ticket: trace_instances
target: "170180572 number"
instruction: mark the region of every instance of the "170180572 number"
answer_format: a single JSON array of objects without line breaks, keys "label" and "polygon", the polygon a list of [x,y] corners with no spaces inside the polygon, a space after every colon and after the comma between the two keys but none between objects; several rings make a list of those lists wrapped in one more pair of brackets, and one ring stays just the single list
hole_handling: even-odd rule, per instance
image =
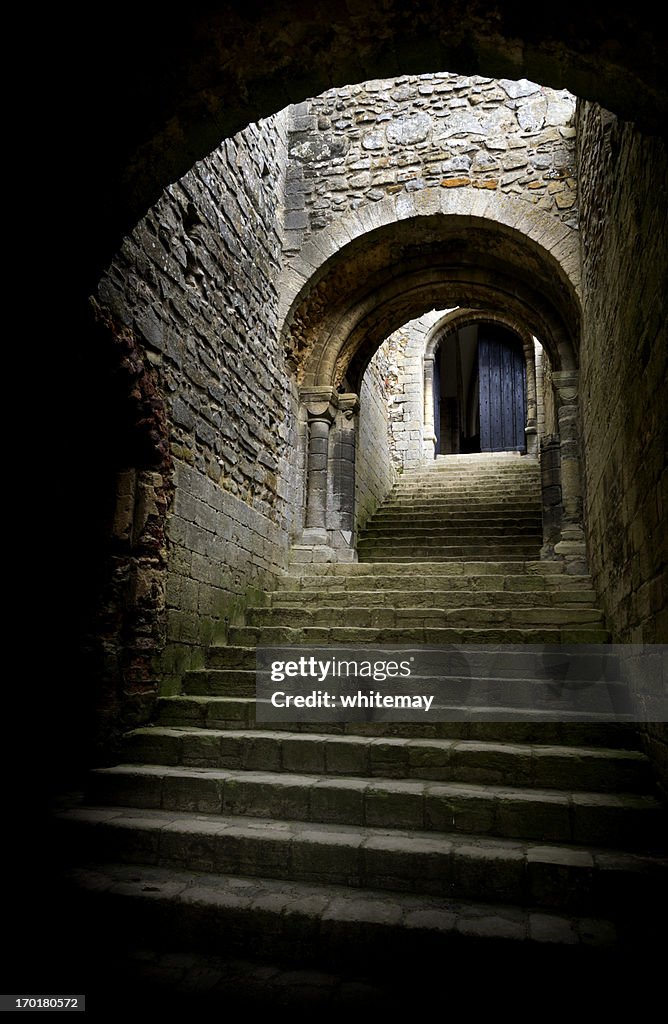
[{"label": "170180572 number", "polygon": [[78,997],[53,997],[46,996],[42,997],[17,997],[15,1001],[17,1009],[78,1009],[79,1002]]}]

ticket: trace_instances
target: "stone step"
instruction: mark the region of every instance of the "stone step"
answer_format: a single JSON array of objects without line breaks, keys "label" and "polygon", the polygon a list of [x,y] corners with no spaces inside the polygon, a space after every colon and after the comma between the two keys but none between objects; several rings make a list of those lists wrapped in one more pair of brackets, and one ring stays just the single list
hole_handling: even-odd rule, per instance
[{"label": "stone step", "polygon": [[[499,643],[494,637],[491,641],[474,640],[466,655],[470,664],[469,671],[472,676],[503,679],[541,679],[550,678],[567,666],[570,679],[581,680],[611,678],[611,669],[615,666],[606,663],[608,651],[599,647],[578,646],[577,653],[569,652],[562,666],[561,648],[557,646],[552,657],[552,648],[543,644],[515,646],[508,639]],[[230,686],[238,679],[246,679],[249,672],[254,675],[257,661],[256,645],[239,647],[215,645],[209,648],[207,669],[185,672],[186,683],[192,678],[199,679],[203,671],[222,670],[229,674]],[[459,662],[439,661],[439,678],[462,678]],[[424,651],[421,645],[416,647],[408,644],[404,655],[420,656]],[[464,641],[452,641],[460,645]],[[512,629],[505,634],[517,632]]]},{"label": "stone step", "polygon": [[538,531],[513,529],[509,524],[505,529],[491,530],[472,530],[468,532],[460,529],[438,528],[422,528],[418,522],[413,533],[409,527],[397,526],[385,526],[361,532],[359,543],[369,547],[374,546],[394,546],[408,550],[415,549],[417,554],[424,547],[450,549],[458,545],[468,549],[480,547],[485,549],[498,547],[502,551],[505,546],[534,548],[542,543],[542,533]]},{"label": "stone step", "polygon": [[484,516],[494,513],[506,514],[523,513],[537,515],[541,510],[540,502],[533,498],[527,499],[520,496],[515,497],[511,496],[491,495],[485,500],[480,496],[469,495],[463,493],[446,496],[437,494],[429,495],[410,495],[390,497],[379,508],[379,512],[391,514],[395,513],[406,513],[413,509],[417,515],[431,512],[440,513],[469,511]]},{"label": "stone step", "polygon": [[358,548],[363,547],[370,550],[374,548],[395,548],[400,551],[417,555],[424,550],[442,550],[451,554],[460,546],[464,552],[480,550],[486,553],[498,550],[502,558],[506,549],[528,550],[528,558],[536,557],[536,550],[542,542],[542,535],[528,531],[514,532],[509,529],[498,533],[473,532],[469,534],[447,530],[440,531],[420,530],[414,535],[408,530],[387,528],[369,533],[365,532],[359,537]]},{"label": "stone step", "polygon": [[652,850],[664,824],[665,811],[652,795],[591,793],[401,780],[283,774],[274,772],[125,765],[92,771],[86,798],[92,804],[208,814],[270,818],[278,820],[409,829],[428,832],[459,833]]},{"label": "stone step", "polygon": [[[431,549],[424,547],[413,556],[394,552],[390,549],[371,548],[363,552],[358,550],[359,561],[414,564],[423,563],[426,558],[430,557],[433,562],[446,563],[450,561],[460,561],[467,553],[467,549],[463,547],[451,548],[452,553],[443,553],[444,549]],[[536,547],[519,549],[509,548],[505,550],[497,546],[486,551],[480,548],[471,548],[469,553],[472,560],[479,560],[488,555],[491,561],[501,556],[510,561],[514,558],[519,562],[536,556]]]},{"label": "stone step", "polygon": [[58,818],[82,859],[114,860],[196,871],[404,892],[554,909],[575,914],[602,914],[649,900],[666,885],[668,862],[664,858],[600,849],[454,833],[427,833],[395,828],[386,829],[222,815],[200,815],[175,811],[91,807],[61,812]]},{"label": "stone step", "polygon": [[512,482],[490,481],[482,483],[475,483],[464,480],[460,482],[456,481],[447,482],[443,481],[412,480],[399,483],[390,491],[387,500],[392,500],[398,497],[413,497],[427,494],[436,496],[441,495],[445,498],[455,495],[465,497],[490,496],[502,498],[512,496],[535,501],[539,499],[539,489],[538,482],[520,481]]},{"label": "stone step", "polygon": [[[385,736],[428,739],[463,739],[499,743],[544,744],[562,746],[602,746],[610,748],[638,750],[639,738],[634,726],[593,714],[578,720],[544,721],[544,712],[538,712],[535,720],[504,720],[499,718],[500,707],[485,709],[453,708],[453,718],[448,721],[302,722],[282,723],[256,722],[256,678],[254,672],[241,673],[243,680],[231,688],[228,670],[204,670],[191,673],[189,692],[184,695],[159,698],[157,706],[157,725],[171,727],[198,727],[212,729],[247,729],[377,737]],[[228,696],[233,688],[246,695]]]},{"label": "stone step", "polygon": [[442,627],[462,625],[467,627],[501,625],[520,626],[545,625],[550,627],[577,626],[584,624],[603,624],[602,612],[596,607],[571,606],[567,607],[557,606],[540,607],[509,602],[505,606],[493,605],[450,607],[427,607],[365,606],[353,599],[345,607],[323,604],[316,606],[304,602],[302,606],[290,605],[286,607],[249,608],[246,618],[249,626],[278,628],[323,627],[332,628],[331,623],[336,621],[336,627],[383,628]]},{"label": "stone step", "polygon": [[[565,564],[560,561],[543,561],[535,558],[519,563],[515,561],[468,561],[460,560],[448,565],[434,565],[433,560],[427,560],[415,565],[398,565],[390,569],[384,565],[361,564],[353,562],[307,563],[299,567],[298,573],[290,572],[284,578],[288,581],[295,578],[333,577],[343,576],[351,580],[357,575],[392,576],[400,580],[403,587],[405,579],[422,579],[426,576],[511,575],[524,575],[538,578],[559,576],[569,578],[565,572]],[[590,577],[578,576],[579,580]]]},{"label": "stone step", "polygon": [[470,515],[455,516],[448,514],[425,513],[421,515],[414,513],[403,513],[387,514],[373,516],[360,533],[371,535],[385,531],[407,531],[413,529],[421,533],[437,530],[442,532],[448,531],[457,535],[466,535],[466,531],[480,528],[480,532],[492,531],[491,536],[495,536],[497,530],[506,529],[516,534],[527,532],[542,535],[542,523],[538,516],[504,515],[491,516],[475,520],[473,525]]},{"label": "stone step", "polygon": [[652,790],[653,781],[648,760],[640,751],[581,747],[499,743],[481,741],[308,733],[292,733],[273,728],[261,731],[204,729],[188,727],[148,727],[131,731],[124,740],[124,756],[127,763],[276,772],[451,782],[521,787],[596,792],[648,793]]},{"label": "stone step", "polygon": [[[394,589],[364,590],[358,587],[353,590],[346,588],[312,591],[296,590],[291,592],[279,591],[269,595],[269,608],[277,610],[291,610],[306,605],[311,609],[327,606],[338,613],[341,606],[347,607],[352,606],[364,608],[385,607],[396,609],[440,608],[445,609],[475,607],[497,607],[516,606],[518,601],[531,599],[533,608],[594,605],[597,598],[593,590],[584,588],[551,590],[482,589],[424,590],[398,590]],[[258,609],[250,608],[248,614],[254,614]]]},{"label": "stone step", "polygon": [[[447,571],[442,576],[436,573],[424,574],[420,572],[408,575],[395,572],[394,567],[383,566],[385,575],[374,574],[364,575],[358,572],[345,579],[339,576],[314,573],[283,578],[278,589],[267,596],[268,601],[308,591],[311,598],[319,591],[328,594],[345,594],[354,591],[361,594],[418,594],[445,594],[486,592],[539,593],[543,596],[562,594],[593,593],[590,576],[573,576],[562,573],[550,575],[511,573],[480,575],[448,575],[447,570],[457,563],[447,563],[440,567]],[[374,563],[354,563],[362,569],[367,568]],[[411,568],[405,562],[396,567],[401,570]]]},{"label": "stone step", "polygon": [[[99,863],[73,869],[68,880],[74,899],[82,895],[91,916],[107,934],[133,935],[145,949],[162,948],[166,935],[184,935],[184,921],[188,921],[187,943],[196,949],[229,957],[247,956],[294,967],[299,973],[285,979],[300,990],[308,980],[304,968],[379,973],[386,994],[388,974],[403,980],[412,1002],[418,977],[421,992],[427,991],[428,978],[440,978],[443,963],[469,965],[471,957],[509,966],[520,956],[523,966],[542,964],[547,968],[569,970],[573,963],[586,970],[620,941],[620,926],[605,918],[580,917],[542,910],[407,893],[346,888],[260,877],[242,878],[237,876],[154,866]],[[641,942],[651,928],[645,927],[636,940]],[[277,990],[275,1006],[284,1005]],[[350,1013],[349,999],[340,1008]],[[379,1009],[375,999],[367,1009]]]},{"label": "stone step", "polygon": [[252,667],[246,662],[243,666],[236,660],[238,648],[269,647],[283,645],[312,647],[319,644],[346,645],[395,645],[424,644],[433,646],[456,644],[605,644],[609,642],[609,632],[596,624],[526,625],[522,626],[499,622],[494,625],[465,626],[453,624],[449,626],[380,626],[373,627],[328,625],[318,626],[231,626],[228,631],[229,647],[213,646],[209,652],[210,667]]}]

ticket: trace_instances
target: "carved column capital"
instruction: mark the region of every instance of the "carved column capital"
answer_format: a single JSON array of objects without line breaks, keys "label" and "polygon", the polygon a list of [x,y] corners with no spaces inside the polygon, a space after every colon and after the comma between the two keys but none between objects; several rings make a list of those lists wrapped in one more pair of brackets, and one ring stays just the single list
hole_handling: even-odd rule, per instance
[{"label": "carved column capital", "polygon": [[343,393],[337,395],[338,410],[342,413],[346,420],[350,420],[359,408],[359,396],[354,393]]},{"label": "carved column capital", "polygon": [[322,420],[330,423],[334,421],[338,404],[338,397],[334,389],[328,386],[300,389],[300,399],[306,410],[310,421]]},{"label": "carved column capital", "polygon": [[568,405],[575,404],[578,398],[579,382],[579,372],[576,370],[568,370],[564,371],[555,371],[552,375],[552,380],[557,399],[560,405]]}]

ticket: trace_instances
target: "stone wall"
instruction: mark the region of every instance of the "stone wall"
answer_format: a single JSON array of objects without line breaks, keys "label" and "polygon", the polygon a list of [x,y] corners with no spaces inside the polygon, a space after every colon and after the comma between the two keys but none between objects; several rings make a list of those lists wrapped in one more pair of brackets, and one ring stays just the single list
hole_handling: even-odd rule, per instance
[{"label": "stone wall", "polygon": [[424,460],[424,355],[428,334],[436,322],[444,315],[444,311],[433,311],[411,321],[395,332],[385,341],[381,349],[389,363],[388,393],[389,409],[389,446],[394,465],[400,470],[418,467]]},{"label": "stone wall", "polygon": [[539,438],[544,436],[558,434],[558,426],[552,377],[552,369],[548,354],[539,342],[535,344],[536,387],[537,391],[537,433]]},{"label": "stone wall", "polygon": [[369,82],[332,90],[290,108],[288,187],[285,226],[286,252],[295,254],[310,236],[325,229],[336,217],[392,194],[418,191],[429,186],[498,190],[536,205],[571,226],[577,225],[573,114],[575,99],[565,90],[556,91],[524,80],[512,81],[441,73]]},{"label": "stone wall", "polygon": [[211,638],[223,638],[226,624],[239,616],[248,597],[271,583],[272,577],[286,562],[290,536],[296,531],[295,516],[301,513],[301,496],[296,501],[296,398],[277,333],[277,280],[281,257],[280,212],[277,200],[285,185],[285,115],[278,115],[230,139],[168,190],[129,236],[98,287],[98,303],[137,337],[158,380],[167,415],[177,497],[168,513],[167,645],[161,669],[168,691],[186,668],[198,662]]},{"label": "stone wall", "polygon": [[666,497],[666,322],[661,307],[668,275],[666,233],[667,171],[665,145],[658,139],[644,138],[594,105],[584,104],[580,112],[579,162],[585,179],[582,190],[582,223],[584,331],[581,349],[581,392],[586,482],[586,514],[592,571],[616,639],[622,642],[657,642],[668,639],[668,611],[666,607],[666,533],[661,529]]},{"label": "stone wall", "polygon": [[396,464],[392,459],[389,445],[391,408],[389,404],[391,383],[391,366],[386,346],[382,346],[371,361],[364,374],[360,391],[360,404],[356,461],[356,529],[361,529],[390,490],[396,478]]},{"label": "stone wall", "polygon": [[[591,571],[614,639],[626,643],[667,643],[666,570],[668,536],[665,529],[666,495],[666,392],[668,340],[664,307],[668,264],[667,224],[668,164],[664,140],[644,136],[593,104],[579,106],[578,160],[580,169],[584,304],[580,395],[584,441],[585,513]],[[662,766],[664,785],[668,791],[668,726],[649,726],[645,735],[655,763]]]}]

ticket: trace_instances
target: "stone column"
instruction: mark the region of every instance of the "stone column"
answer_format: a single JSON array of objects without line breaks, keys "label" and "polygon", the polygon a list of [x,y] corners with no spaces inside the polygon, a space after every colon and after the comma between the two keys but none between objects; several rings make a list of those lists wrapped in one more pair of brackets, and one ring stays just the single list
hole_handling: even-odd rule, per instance
[{"label": "stone column", "polygon": [[302,543],[327,544],[327,520],[329,437],[330,428],[335,418],[336,396],[332,388],[312,388],[302,395],[307,414],[308,430],[308,443],[305,528]]},{"label": "stone column", "polygon": [[554,547],[555,554],[566,559],[572,572],[586,571],[586,548],[582,520],[583,503],[580,461],[580,443],[578,423],[578,371],[553,371],[553,381],[557,406],[560,442],[562,521],[561,526],[561,539]]},{"label": "stone column", "polygon": [[533,338],[529,336],[523,339],[523,349],[525,358],[526,376],[526,421],[525,430],[527,455],[536,456],[538,451],[537,440],[537,397],[536,378],[535,355]]},{"label": "stone column", "polygon": [[560,441],[558,435],[547,435],[540,438],[540,456],[543,534],[543,545],[541,551],[541,559],[555,559],[554,547],[561,539],[562,508],[561,495]]},{"label": "stone column", "polygon": [[355,415],[359,407],[359,398],[354,392],[337,395],[338,411],[334,437],[333,454],[333,481],[334,515],[338,522],[332,524],[336,531],[332,543],[338,547],[341,540],[345,547],[352,548],[355,522],[355,468],[356,446],[356,420]]},{"label": "stone column", "polygon": [[424,356],[424,415],[423,454],[425,461],[433,460],[435,456],[436,444],[434,417],[433,381],[435,358],[433,354]]}]

